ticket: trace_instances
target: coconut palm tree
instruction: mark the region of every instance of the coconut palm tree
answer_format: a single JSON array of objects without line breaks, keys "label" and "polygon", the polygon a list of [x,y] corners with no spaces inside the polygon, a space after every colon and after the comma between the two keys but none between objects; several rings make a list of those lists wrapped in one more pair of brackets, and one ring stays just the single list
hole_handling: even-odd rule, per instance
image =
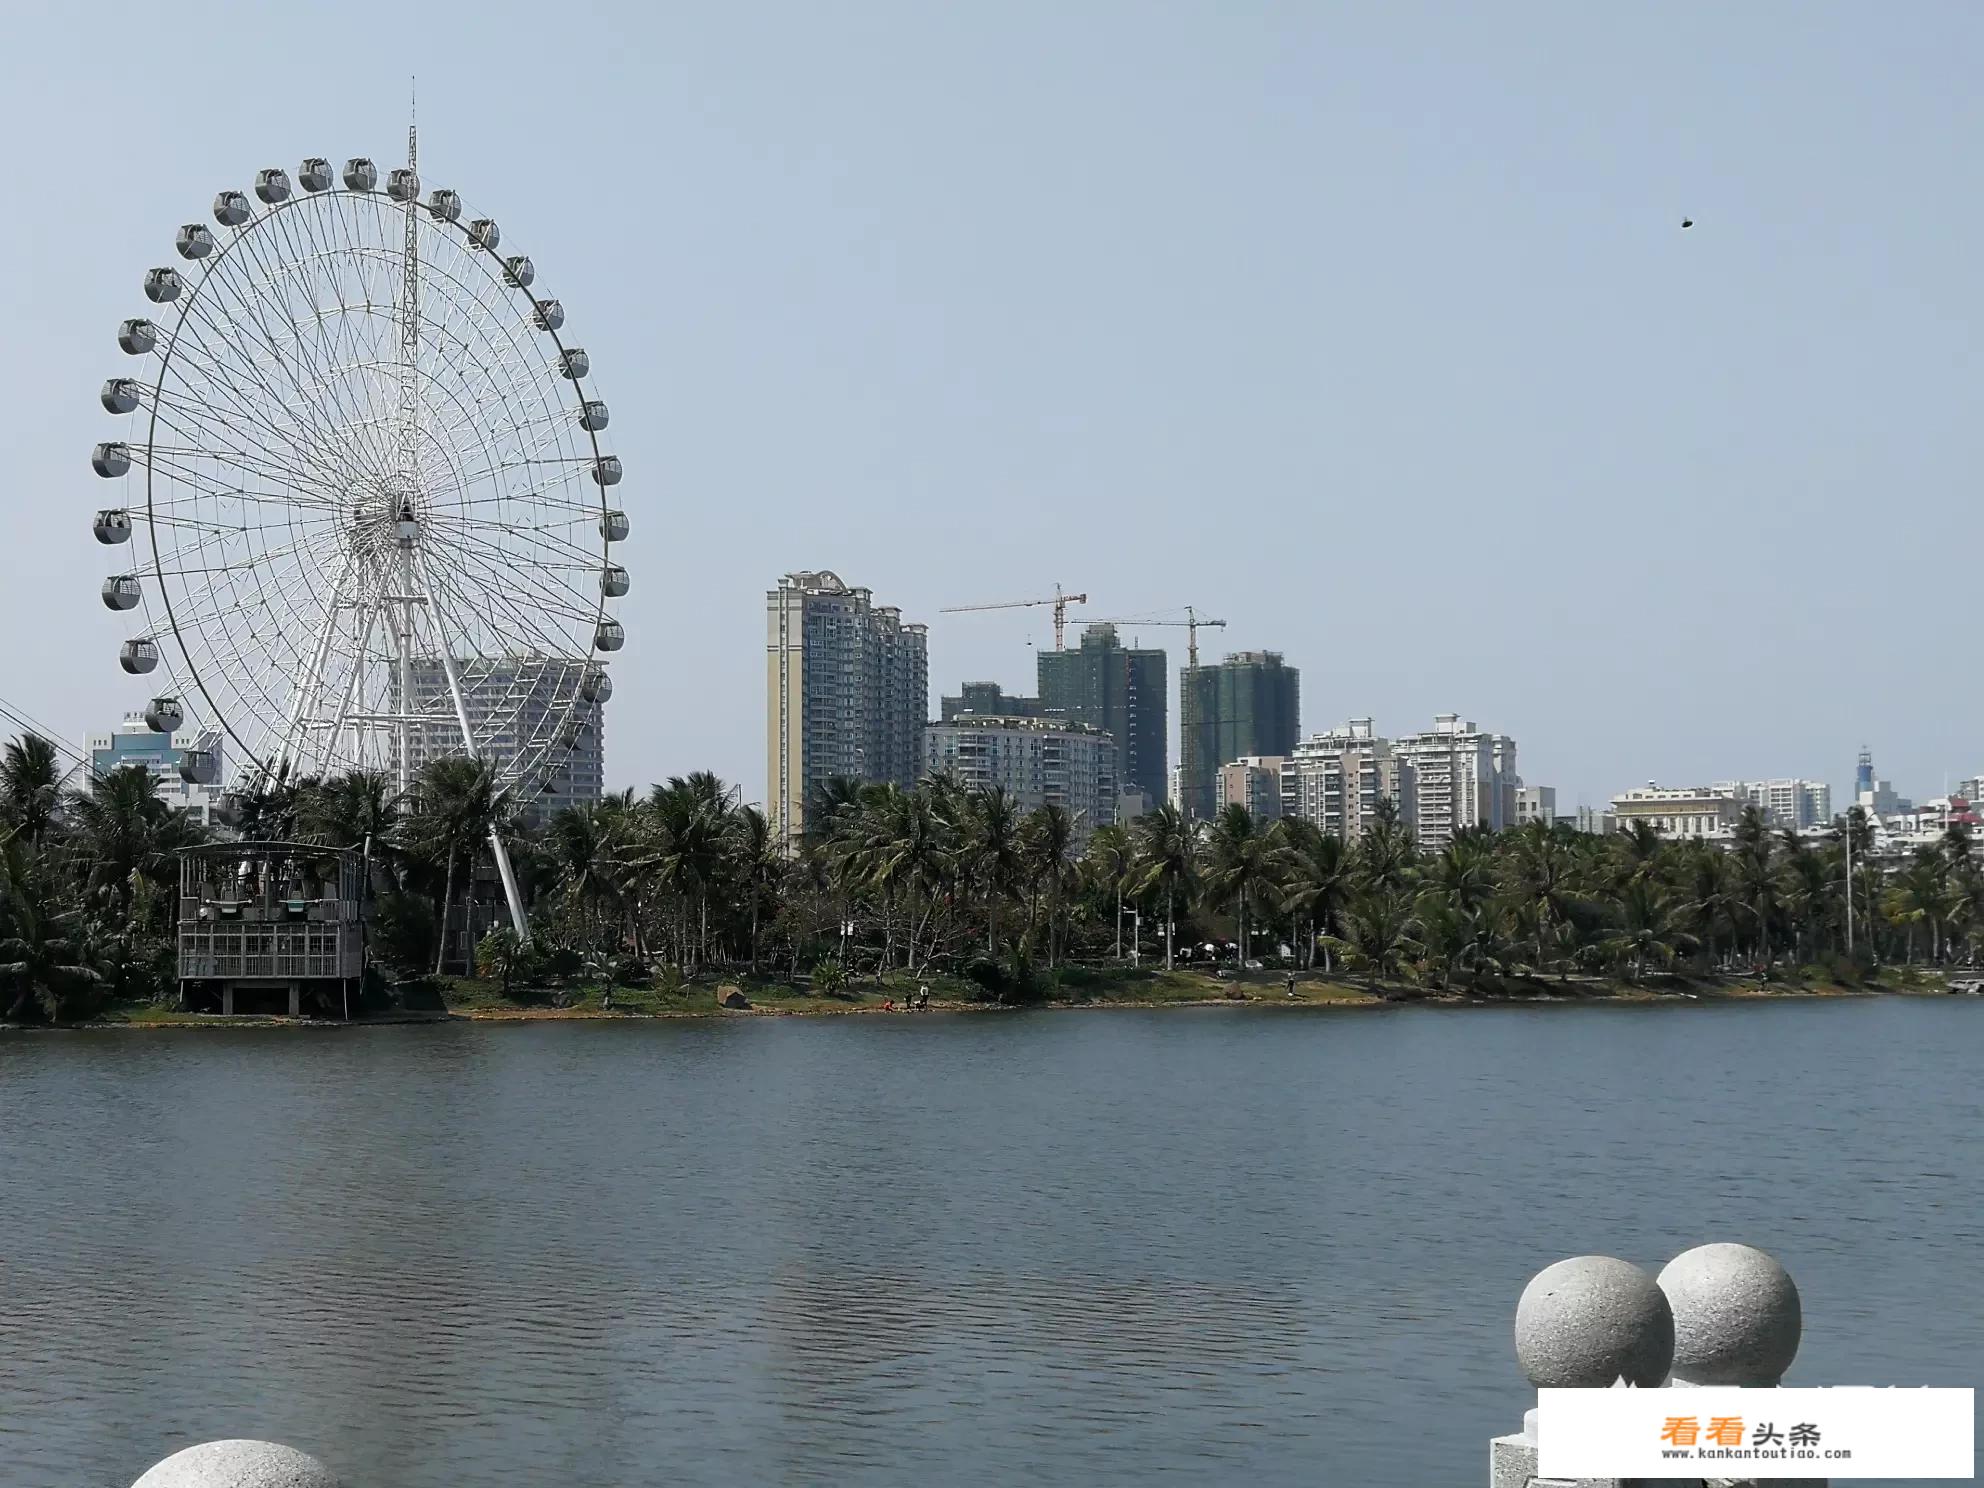
[{"label": "coconut palm tree", "polygon": [[1239,928],[1240,957],[1243,968],[1250,957],[1250,921],[1253,906],[1272,902],[1278,886],[1280,836],[1273,826],[1261,827],[1244,805],[1234,802],[1221,809],[1209,828],[1203,883],[1208,898],[1219,905],[1234,905]]},{"label": "coconut palm tree", "polygon": [[1629,881],[1620,898],[1621,924],[1605,945],[1609,953],[1629,965],[1629,979],[1637,984],[1642,979],[1649,961],[1667,967],[1693,943],[1693,938],[1681,929],[1669,893],[1654,882],[1643,878]]},{"label": "coconut palm tree", "polygon": [[59,810],[62,769],[54,744],[40,735],[28,733],[8,742],[0,756],[0,821],[18,831],[28,843],[38,848]]},{"label": "coconut palm tree", "polygon": [[1341,934],[1341,914],[1350,900],[1356,876],[1352,856],[1339,836],[1324,833],[1312,823],[1300,818],[1284,818],[1281,872],[1281,908],[1304,921],[1305,966],[1312,966],[1318,936],[1324,937],[1325,974],[1331,970],[1329,942]]},{"label": "coconut palm tree", "polygon": [[445,965],[448,942],[448,918],[454,900],[457,866],[466,858],[471,865],[479,861],[483,845],[497,834],[507,835],[515,830],[511,815],[498,790],[496,768],[491,761],[445,756],[423,766],[411,790],[412,811],[405,823],[404,835],[413,849],[437,864],[445,864],[442,891],[435,908],[439,931],[434,972],[439,976]]},{"label": "coconut palm tree", "polygon": [[1373,820],[1360,835],[1357,846],[1357,866],[1360,885],[1367,890],[1377,889],[1395,893],[1404,889],[1415,865],[1416,847],[1413,832],[1400,820],[1395,802],[1385,797],[1377,803]]},{"label": "coconut palm tree", "polygon": [[1136,845],[1128,829],[1120,824],[1112,823],[1097,829],[1090,839],[1084,855],[1084,867],[1091,881],[1113,897],[1115,908],[1115,957],[1119,962],[1123,957],[1123,919],[1125,894],[1137,871]]},{"label": "coconut palm tree", "polygon": [[20,1020],[31,1008],[49,1021],[60,1021],[81,1011],[103,981],[101,973],[90,963],[81,930],[81,909],[63,907],[47,866],[21,836],[0,846],[0,1001],[6,1020]]},{"label": "coconut palm tree", "polygon": [[1197,849],[1192,828],[1177,807],[1168,801],[1135,820],[1141,868],[1135,881],[1134,894],[1160,893],[1165,903],[1165,967],[1169,971],[1174,965],[1176,903],[1181,896],[1190,897],[1198,885]]},{"label": "coconut palm tree", "polygon": [[598,949],[608,923],[617,921],[621,904],[616,828],[624,818],[625,806],[602,802],[578,804],[562,809],[551,818],[543,835],[543,849],[548,869],[560,900],[576,915],[589,949]]},{"label": "coconut palm tree", "polygon": [[1579,866],[1572,848],[1552,825],[1538,819],[1517,832],[1509,858],[1509,890],[1512,899],[1522,905],[1532,936],[1534,968],[1541,973],[1548,958],[1546,947],[1555,943],[1557,928],[1571,916],[1578,897],[1574,889]]},{"label": "coconut palm tree", "polygon": [[173,811],[156,793],[156,779],[144,765],[129,765],[92,778],[84,790],[71,794],[66,809],[74,829],[67,846],[80,868],[83,882],[90,893],[108,902],[118,925],[132,929],[133,907],[142,891],[149,903],[170,899],[176,887],[172,856],[177,849],[200,840],[200,831],[187,815]]},{"label": "coconut palm tree", "polygon": [[1030,916],[1044,903],[1047,921],[1048,964],[1051,970],[1058,962],[1059,928],[1068,895],[1075,881],[1075,819],[1064,807],[1051,803],[1038,808],[1026,818],[1023,835],[1023,852],[1030,879]]},{"label": "coconut palm tree", "polygon": [[1396,980],[1405,962],[1421,954],[1423,947],[1416,934],[1418,927],[1403,893],[1375,887],[1357,896],[1343,917],[1351,966],[1379,981]]},{"label": "coconut palm tree", "polygon": [[787,873],[788,861],[781,844],[775,839],[764,811],[755,805],[744,805],[731,816],[728,847],[731,877],[746,899],[749,917],[749,972],[754,976],[758,974],[761,934],[761,918],[767,906],[775,908],[780,885]]},{"label": "coconut palm tree", "polygon": [[998,955],[1000,910],[1006,901],[1014,897],[1024,879],[1027,864],[1019,814],[1011,797],[1001,787],[971,794],[964,798],[960,849],[966,880],[985,896],[987,907],[987,956]]}]

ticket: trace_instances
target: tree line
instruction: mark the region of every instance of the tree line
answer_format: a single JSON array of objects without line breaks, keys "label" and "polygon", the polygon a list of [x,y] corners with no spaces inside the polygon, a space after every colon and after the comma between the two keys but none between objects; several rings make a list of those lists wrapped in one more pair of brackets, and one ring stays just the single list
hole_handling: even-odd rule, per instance
[{"label": "tree line", "polygon": [[[1961,826],[1899,865],[1874,861],[1872,832],[1857,807],[1824,841],[1773,831],[1747,808],[1728,847],[1663,838],[1642,821],[1606,838],[1540,824],[1495,833],[1472,829],[1429,851],[1387,805],[1349,842],[1298,819],[1259,820],[1236,804],[1197,824],[1170,806],[1092,832],[1056,805],[1024,813],[1009,795],[931,777],[911,789],[834,780],[810,801],[805,839],[790,849],[734,787],[703,771],[526,822],[484,763],[444,758],[423,768],[404,796],[376,772],[294,782],[245,803],[241,836],[354,849],[366,854],[372,957],[406,972],[442,971],[465,923],[497,923],[488,838],[505,840],[531,913],[528,948],[500,927],[480,938],[479,968],[505,978],[760,975],[832,990],[861,975],[956,973],[1001,1000],[1040,995],[1064,966],[1201,961],[1208,941],[1256,959],[1364,978],[1388,990],[1482,991],[1521,979],[1755,972],[1846,957],[1850,902],[1855,960],[1969,960],[1980,928],[1980,865]],[[0,1018],[55,1020],[80,1017],[107,1000],[172,995],[178,849],[201,840],[202,828],[161,799],[142,765],[68,784],[54,746],[30,733],[0,751]]]}]

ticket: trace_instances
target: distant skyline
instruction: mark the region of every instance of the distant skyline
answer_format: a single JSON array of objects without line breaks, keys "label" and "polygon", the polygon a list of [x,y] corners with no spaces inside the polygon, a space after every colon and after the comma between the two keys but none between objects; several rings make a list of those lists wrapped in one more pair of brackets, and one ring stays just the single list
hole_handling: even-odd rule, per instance
[{"label": "distant skyline", "polygon": [[[113,337],[181,223],[206,219],[214,192],[313,154],[397,159],[418,72],[423,176],[492,215],[565,307],[609,405],[633,532],[606,748],[611,786],[709,768],[764,798],[764,590],[789,570],[828,567],[930,626],[931,697],[980,677],[1030,692],[1048,610],[942,616],[943,606],[1085,590],[1083,617],[1196,607],[1230,621],[1207,652],[1277,649],[1302,671],[1305,733],[1368,714],[1396,734],[1450,710],[1517,739],[1524,779],[1557,787],[1563,812],[1636,785],[1789,775],[1826,780],[1844,804],[1862,744],[1905,796],[1984,771],[1984,711],[1967,648],[1984,290],[1971,264],[1984,206],[1965,188],[1983,116],[1984,12],[1959,3],[1598,6],[1068,4],[357,4],[175,7],[16,8],[0,110],[25,172],[12,242],[9,353],[0,363],[0,455],[12,495],[0,694],[77,743],[144,705],[147,689],[115,666],[122,625],[96,598],[111,561],[89,536],[100,381],[127,368]],[[1146,630],[1176,677],[1183,634]]]}]

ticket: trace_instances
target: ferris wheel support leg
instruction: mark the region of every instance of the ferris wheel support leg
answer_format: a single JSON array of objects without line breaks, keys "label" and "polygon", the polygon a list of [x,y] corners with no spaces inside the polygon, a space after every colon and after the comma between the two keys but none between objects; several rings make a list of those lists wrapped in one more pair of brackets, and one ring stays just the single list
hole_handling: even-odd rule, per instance
[{"label": "ferris wheel support leg", "polygon": [[[467,756],[473,760],[480,760],[482,755],[474,734],[459,673],[442,621],[436,586],[427,582],[426,566],[423,562],[419,567],[422,584],[421,592],[434,634],[437,654],[447,682]],[[528,944],[529,928],[518,885],[506,846],[498,832],[492,831],[490,841],[502,881],[513,927],[520,941]],[[410,574],[415,568],[410,558],[407,565]]]},{"label": "ferris wheel support leg", "polygon": [[324,670],[337,625],[339,608],[356,561],[355,555],[348,553],[324,612],[324,621],[305,671],[299,679],[274,766],[276,779],[284,778],[292,764],[300,765],[305,752],[304,723],[321,688]]},{"label": "ferris wheel support leg", "polygon": [[492,831],[489,839],[504,888],[513,929],[520,943],[527,945],[530,939],[529,922],[523,911],[520,891],[507,847],[499,832]]}]

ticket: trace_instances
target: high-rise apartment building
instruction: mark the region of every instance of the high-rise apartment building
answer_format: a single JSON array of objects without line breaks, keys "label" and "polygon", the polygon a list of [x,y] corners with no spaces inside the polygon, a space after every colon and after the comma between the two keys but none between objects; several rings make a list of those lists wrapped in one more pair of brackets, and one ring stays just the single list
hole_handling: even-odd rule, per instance
[{"label": "high-rise apartment building", "polygon": [[925,767],[930,774],[947,774],[970,790],[1003,789],[1023,814],[1047,805],[1059,806],[1074,816],[1078,840],[1085,840],[1096,828],[1116,822],[1119,801],[1115,738],[1105,731],[1059,720],[962,714],[952,720],[927,724],[925,731]]},{"label": "high-rise apartment building", "polygon": [[849,586],[829,570],[786,574],[767,595],[768,774],[767,813],[773,829],[791,843],[803,836],[813,794],[835,777],[912,787],[921,772],[928,701],[927,630],[922,624],[904,623],[897,608],[874,605],[869,589]]},{"label": "high-rise apartment building", "polygon": [[1515,740],[1486,733],[1455,714],[1437,715],[1432,729],[1396,740],[1395,751],[1411,772],[1416,806],[1415,824],[1420,847],[1434,852],[1446,846],[1459,831],[1476,826],[1497,830],[1514,823],[1514,792],[1517,784]]},{"label": "high-rise apartment building", "polygon": [[1117,740],[1119,779],[1153,801],[1168,799],[1168,731],[1166,656],[1162,649],[1123,648],[1114,625],[1099,623],[1086,626],[1076,649],[1038,652],[1037,667],[1039,701],[1046,714],[1106,731]]},{"label": "high-rise apartment building", "polygon": [[1215,772],[1213,810],[1216,814],[1234,803],[1243,806],[1257,822],[1266,823],[1283,817],[1282,775],[1288,756],[1247,756],[1224,764]]},{"label": "high-rise apartment building", "polygon": [[[551,768],[519,803],[527,822],[544,822],[565,808],[599,802],[604,792],[604,698],[583,699],[582,690],[589,663],[566,658],[520,655],[454,659],[470,723],[480,755],[505,770],[521,755],[532,759],[548,749]],[[415,774],[430,760],[463,753],[464,745],[444,667],[438,658],[414,658],[411,674],[414,711],[432,717],[409,731],[410,766]]]},{"label": "high-rise apartment building", "polygon": [[1255,651],[1231,654],[1219,664],[1181,670],[1181,805],[1188,818],[1203,819],[1212,813],[1216,774],[1222,763],[1248,756],[1286,756],[1299,738],[1299,669],[1286,666],[1280,653]]},{"label": "high-rise apartment building", "polygon": [[1404,823],[1413,821],[1415,809],[1410,771],[1402,768],[1391,741],[1376,735],[1371,718],[1352,719],[1342,728],[1313,735],[1296,746],[1284,760],[1280,776],[1284,814],[1309,820],[1324,832],[1350,842],[1375,821],[1380,801],[1390,801]]},{"label": "high-rise apartment building", "polygon": [[[183,811],[204,825],[215,825],[213,809],[223,791],[224,757],[223,733],[217,728],[183,728],[169,735],[152,730],[143,712],[133,712],[112,732],[89,736],[86,743],[92,775],[103,776],[126,766],[141,765],[155,777],[157,797],[175,809]],[[210,754],[211,782],[204,784],[187,781],[180,768],[190,754]]]},{"label": "high-rise apartment building", "polygon": [[1719,782],[1710,788],[1757,807],[1772,828],[1798,830],[1831,823],[1832,818],[1830,785],[1824,782],[1801,779],[1779,779],[1764,781],[1739,781]]}]

